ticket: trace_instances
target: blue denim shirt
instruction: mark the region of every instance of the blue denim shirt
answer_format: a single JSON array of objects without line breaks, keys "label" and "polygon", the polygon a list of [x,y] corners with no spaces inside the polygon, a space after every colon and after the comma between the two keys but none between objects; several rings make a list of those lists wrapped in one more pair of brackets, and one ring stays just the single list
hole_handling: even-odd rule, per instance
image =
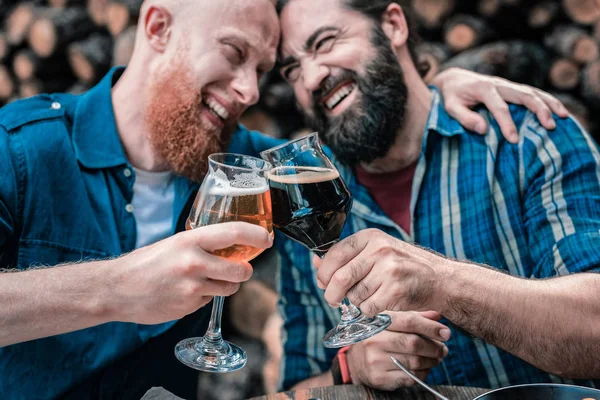
[{"label": "blue denim shirt", "polygon": [[[43,265],[51,266],[67,262],[114,257],[133,250],[136,242],[136,222],[127,205],[132,201],[135,175],[121,145],[114,117],[110,90],[123,69],[113,69],[95,88],[80,96],[63,94],[43,95],[9,104],[0,110],[0,268],[13,267],[20,269]],[[0,399],[46,399],[58,396],[126,354],[142,346],[147,340],[168,330],[176,321],[152,326],[115,322],[65,334],[0,348]],[[173,232],[182,227],[186,217],[186,204],[193,199],[198,186],[182,177],[177,177],[175,185]],[[273,144],[272,140],[240,128],[232,141],[231,150],[253,154]]]}]

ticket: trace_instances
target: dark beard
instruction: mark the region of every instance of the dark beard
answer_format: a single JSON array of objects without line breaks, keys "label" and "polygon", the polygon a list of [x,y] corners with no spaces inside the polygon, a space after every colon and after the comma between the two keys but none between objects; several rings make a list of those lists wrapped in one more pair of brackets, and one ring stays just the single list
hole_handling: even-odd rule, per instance
[{"label": "dark beard", "polygon": [[[394,143],[398,130],[402,127],[407,99],[407,91],[402,70],[387,37],[378,27],[373,30],[372,43],[378,56],[367,65],[364,76],[347,70],[340,76],[327,78],[322,85],[322,90],[313,93],[313,115],[306,115],[308,125],[319,133],[324,143],[331,147],[337,158],[342,162],[352,167],[362,162],[369,163],[386,155]],[[321,101],[322,95],[343,81],[353,79],[357,85],[358,95],[353,105],[339,116],[328,116]]]},{"label": "dark beard", "polygon": [[156,79],[150,90],[150,100],[146,110],[146,121],[150,142],[157,156],[168,165],[172,171],[193,181],[200,182],[208,171],[208,156],[213,153],[221,152],[226,148],[234,129],[226,126],[222,131],[207,126],[201,115],[202,94],[200,90],[193,90],[195,85],[182,61]]}]

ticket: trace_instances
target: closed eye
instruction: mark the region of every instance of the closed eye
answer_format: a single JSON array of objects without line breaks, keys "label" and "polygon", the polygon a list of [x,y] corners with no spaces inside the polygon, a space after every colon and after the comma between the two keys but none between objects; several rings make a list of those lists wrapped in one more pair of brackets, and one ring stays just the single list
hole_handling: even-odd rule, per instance
[{"label": "closed eye", "polygon": [[315,51],[319,53],[323,53],[327,52],[331,50],[335,42],[336,36],[332,35],[331,36],[327,36],[317,42],[315,46]]},{"label": "closed eye", "polygon": [[227,55],[231,62],[235,64],[238,64],[244,61],[244,54],[243,50],[239,47],[233,44],[229,43],[224,43],[228,50],[227,51]]},{"label": "closed eye", "polygon": [[300,68],[298,63],[295,63],[281,69],[280,72],[283,77],[288,81],[292,82],[298,79],[299,72]]}]

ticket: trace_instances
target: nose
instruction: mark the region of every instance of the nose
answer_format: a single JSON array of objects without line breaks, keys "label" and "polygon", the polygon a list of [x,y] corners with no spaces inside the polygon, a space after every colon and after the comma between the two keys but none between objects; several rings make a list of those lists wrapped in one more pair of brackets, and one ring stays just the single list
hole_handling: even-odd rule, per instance
[{"label": "nose", "polygon": [[240,71],[237,77],[233,80],[232,85],[233,89],[237,95],[239,102],[246,106],[250,106],[255,104],[258,102],[259,98],[258,75],[254,72]]},{"label": "nose", "polygon": [[328,67],[313,60],[307,60],[305,59],[302,64],[303,82],[306,90],[313,92],[319,90],[323,81],[329,74],[329,69]]}]

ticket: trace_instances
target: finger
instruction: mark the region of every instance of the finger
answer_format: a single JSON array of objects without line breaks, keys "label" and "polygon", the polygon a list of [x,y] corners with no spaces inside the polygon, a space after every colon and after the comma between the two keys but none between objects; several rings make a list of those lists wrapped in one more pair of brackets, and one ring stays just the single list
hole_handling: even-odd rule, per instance
[{"label": "finger", "polygon": [[518,137],[517,130],[511,115],[508,105],[498,93],[495,89],[487,91],[482,97],[482,100],[484,104],[492,114],[500,127],[502,133],[509,142],[514,143],[518,143]]},{"label": "finger", "polygon": [[240,245],[245,245],[263,249],[271,247],[273,242],[272,237],[267,230],[259,226],[243,222],[228,222],[224,223],[204,226],[186,232],[195,242],[201,249],[209,252],[226,248],[235,244]]},{"label": "finger", "polygon": [[[353,304],[360,308],[360,305],[377,291],[380,287],[382,283],[381,281],[381,277],[377,277],[376,274],[370,273],[359,281],[347,291],[346,296]],[[370,270],[372,272],[372,266]]]},{"label": "finger", "polygon": [[452,102],[447,105],[446,109],[449,115],[455,119],[463,126],[470,130],[484,135],[487,131],[487,124],[482,116],[475,112],[471,110],[467,107],[457,102]]},{"label": "finger", "polygon": [[[376,389],[390,391],[395,390],[402,387],[412,387],[419,384],[411,378],[402,371],[400,370],[394,364],[395,370],[387,371],[384,375],[383,379],[380,378],[374,381],[380,385],[376,384],[374,386]],[[427,376],[429,371],[410,371],[420,379],[424,381]]]},{"label": "finger", "polygon": [[[425,357],[413,356],[400,353],[389,353],[389,355],[393,356],[399,361],[408,369],[413,372],[420,371],[428,370],[435,367],[441,363],[443,359]],[[389,368],[397,368],[393,363]]]},{"label": "finger", "polygon": [[[543,92],[532,89],[524,85],[522,90],[516,90],[511,86],[498,86],[498,93],[505,100],[515,104],[524,105],[530,111],[535,114],[540,122],[545,128],[550,130],[555,129],[556,124],[552,116],[552,111],[549,105],[543,99],[540,95]],[[559,104],[558,99],[553,99]]]},{"label": "finger", "polygon": [[[353,259],[334,273],[329,283],[325,292],[325,300],[331,305],[335,305],[339,304],[353,286],[361,286],[361,280],[372,270],[374,261],[366,258],[359,255]],[[371,288],[374,293],[378,287],[371,287]],[[369,294],[360,293],[368,297]],[[369,290],[366,286],[364,289]]]},{"label": "finger", "polygon": [[312,260],[313,264],[317,270],[318,269],[319,269],[322,263],[322,259],[319,257],[320,256],[314,255]]},{"label": "finger", "polygon": [[234,283],[226,281],[215,280],[207,279],[202,286],[202,296],[230,296],[237,292],[240,287],[240,283]]},{"label": "finger", "polygon": [[378,348],[385,352],[394,353],[398,353],[410,356],[415,356],[439,359],[443,358],[448,352],[447,346],[442,341],[433,340],[417,334],[407,333],[402,333],[391,331],[389,330],[379,333],[378,344]]},{"label": "finger", "polygon": [[[450,329],[438,321],[427,318],[420,313],[409,311],[411,312],[386,312],[392,317],[392,322],[388,330],[396,332],[400,332],[416,334],[438,341],[446,341],[450,339],[451,333]],[[435,312],[425,312],[436,314]]]},{"label": "finger", "polygon": [[552,111],[560,117],[564,118],[568,117],[569,113],[566,107],[562,103],[562,102],[555,97],[543,91],[538,89],[534,89],[535,93],[549,106]]},{"label": "finger", "polygon": [[253,271],[252,265],[247,262],[229,260],[224,258],[205,253],[204,253],[195,267],[199,278],[208,278],[213,280],[237,283],[245,282],[251,278]]},{"label": "finger", "polygon": [[421,312],[416,312],[420,315],[431,320],[438,321],[442,318],[441,314],[439,312],[433,311],[423,311]]},{"label": "finger", "polygon": [[365,231],[360,231],[335,244],[328,252],[322,261],[318,271],[318,276],[322,283],[328,285],[334,273],[340,268],[348,263],[364,250],[369,241],[368,232],[373,230],[363,230]]}]

